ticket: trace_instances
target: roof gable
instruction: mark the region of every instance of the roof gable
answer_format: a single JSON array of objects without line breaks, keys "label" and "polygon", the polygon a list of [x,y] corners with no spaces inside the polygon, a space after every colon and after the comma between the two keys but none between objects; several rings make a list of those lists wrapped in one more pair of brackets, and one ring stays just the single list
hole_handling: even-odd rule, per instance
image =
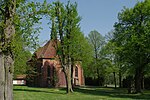
[{"label": "roof gable", "polygon": [[37,58],[55,58],[56,54],[56,50],[54,46],[55,46],[56,42],[52,40],[51,40],[47,42],[44,46],[39,48],[35,53]]}]

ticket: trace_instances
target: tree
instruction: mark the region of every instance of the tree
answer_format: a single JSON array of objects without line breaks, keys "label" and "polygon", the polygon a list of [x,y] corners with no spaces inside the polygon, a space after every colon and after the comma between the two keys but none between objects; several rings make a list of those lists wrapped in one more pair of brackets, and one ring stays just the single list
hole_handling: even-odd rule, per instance
[{"label": "tree", "polygon": [[16,9],[15,21],[15,25],[16,33],[12,42],[13,46],[14,60],[14,77],[19,74],[25,74],[25,73],[27,69],[27,65],[26,63],[31,55],[32,54],[28,51],[33,51],[37,49],[38,46],[39,48],[38,41],[39,43],[38,39],[39,33],[42,28],[40,26],[40,20],[45,13],[48,12],[47,9],[48,8],[45,0],[43,4],[42,4],[38,2],[28,2],[22,1],[24,2],[20,2]]},{"label": "tree", "polygon": [[98,54],[100,50],[104,44],[104,38],[100,33],[95,30],[93,31],[91,31],[89,35],[88,33],[88,37],[87,37],[89,42],[92,46],[94,50],[94,58],[97,59],[98,59]]},{"label": "tree", "polygon": [[[40,31],[42,28],[40,26],[42,17],[47,15],[47,13],[49,13],[50,6],[51,5],[47,4],[46,0],[44,0],[43,3],[37,2],[30,1],[32,2],[26,1],[22,2],[18,4],[16,11],[15,22],[16,30],[16,34],[14,38],[14,47],[18,47],[17,43],[21,43],[19,44],[23,46],[19,48],[22,48],[26,50],[33,51],[34,51],[39,47],[38,42],[39,42],[38,38]],[[15,41],[20,40],[17,42]]]},{"label": "tree", "polygon": [[[28,5],[23,9],[19,10],[20,4],[21,6],[24,2],[25,4],[25,0],[1,0],[0,3],[0,71],[1,69],[0,78],[0,100],[12,100],[13,98],[13,91],[12,93],[13,87],[12,89],[13,84],[12,84],[14,65],[14,60],[16,56],[17,55],[13,52],[15,51],[14,49],[19,41],[15,42],[14,41],[18,36],[22,38],[23,37],[24,41],[26,44],[30,44],[30,43],[26,41],[32,40],[34,40],[35,34],[34,35],[30,33],[36,33],[37,31],[38,30],[34,31],[32,29],[34,24],[38,22],[40,20],[38,15],[37,17],[36,15],[46,10],[42,8],[45,8],[43,7],[36,13],[34,12],[38,9],[35,9],[35,4],[33,2]],[[27,12],[31,12],[29,11],[33,12],[29,14],[25,14],[24,10],[28,9],[26,8],[29,8]],[[32,17],[32,21],[31,22],[30,18],[26,19],[27,17],[28,16]],[[39,6],[40,6],[38,2],[36,7],[39,8]],[[23,48],[27,47],[27,45]],[[25,23],[21,22],[24,21]],[[18,12],[21,11],[23,12]],[[31,41],[33,42],[35,41]],[[23,44],[22,46],[24,46]]]},{"label": "tree", "polygon": [[86,46],[90,48],[83,34],[80,29],[79,23],[81,19],[78,14],[77,9],[77,4],[72,4],[68,1],[67,5],[64,6],[64,4],[58,1],[56,2],[54,2],[51,8],[50,18],[51,22],[51,39],[52,41],[56,41],[56,46],[57,54],[61,63],[61,65],[65,74],[66,79],[66,83],[67,87],[66,89],[67,93],[73,92],[72,87],[72,69],[75,65],[76,62],[80,62],[81,60],[84,64],[88,64],[86,63],[87,59],[87,52],[91,53],[86,49],[85,45]]},{"label": "tree", "polygon": [[0,71],[1,69],[0,78],[0,100],[12,100],[13,98],[12,90],[13,88],[12,80],[13,78],[13,65],[14,61],[12,51],[11,45],[12,47],[11,41],[12,43],[13,36],[15,33],[14,19],[16,7],[16,0],[2,0],[4,1],[0,1],[0,26],[1,30],[0,35]]},{"label": "tree", "polygon": [[87,38],[93,49],[94,53],[94,64],[92,65],[94,65],[96,69],[96,73],[98,78],[98,83],[100,86],[100,80],[101,76],[100,69],[101,68],[98,64],[98,60],[102,59],[101,60],[103,59],[99,58],[101,56],[98,56],[99,53],[101,49],[104,45],[104,41],[105,43],[104,38],[99,32],[98,33],[95,29],[94,31],[91,31],[90,34],[89,33]]},{"label": "tree", "polygon": [[[105,82],[106,80],[108,85],[108,83],[112,83],[113,82],[115,86],[115,89],[117,84],[116,77],[119,70],[119,67],[115,59],[115,55],[114,50],[115,52],[115,47],[113,43],[109,40],[111,38],[111,34],[109,32],[109,36],[108,34],[106,38],[105,36],[106,40],[108,36],[109,38],[107,41],[107,42],[102,48],[99,53],[99,58],[101,59],[99,63],[103,63],[102,64],[101,66],[105,66],[104,68],[102,67],[100,67],[100,71],[101,69],[105,78]],[[110,76],[112,77],[113,75],[113,81],[108,81],[110,80],[109,77]]]},{"label": "tree", "polygon": [[[122,59],[123,54],[121,52],[118,54],[116,47],[114,42],[112,42],[113,36],[114,38],[114,32],[116,31],[112,30],[107,34],[105,35],[107,36],[105,36],[107,40],[107,44],[105,46],[105,50],[106,58],[110,59],[112,64],[110,68],[107,69],[109,74],[111,71],[111,73],[115,72],[114,74],[118,75],[119,77],[119,87],[122,87],[122,79],[123,75],[125,77],[128,75],[132,75],[130,74],[132,73],[127,70],[130,69],[130,68],[127,63],[125,63]],[[116,83],[118,82],[113,82]]]},{"label": "tree", "polygon": [[146,0],[142,2],[138,2],[133,8],[127,9],[129,8],[124,8],[118,15],[118,19],[119,21],[113,26],[115,27],[114,36],[112,41],[114,42],[116,47],[117,53],[122,59],[122,62],[123,60],[125,64],[126,62],[132,69],[134,73],[135,85],[135,89],[136,93],[142,92],[141,91],[141,84],[144,70],[146,67],[150,62],[150,50],[149,52],[150,47],[150,43],[149,39],[150,35],[150,29],[149,31],[150,25],[150,10],[149,12],[150,6],[150,1],[148,0]]},{"label": "tree", "polygon": [[[56,10],[55,13],[56,13],[56,17],[58,21],[58,31],[60,39],[60,44],[57,49],[59,53],[58,56],[59,54],[59,59],[60,61],[65,74],[66,80],[67,90],[66,88],[67,92],[68,93],[73,92],[72,88],[71,79],[71,67],[72,67],[71,65],[72,61],[71,63],[71,58],[70,47],[71,47],[70,43],[71,35],[71,30],[72,32],[71,26],[69,26],[71,23],[72,25],[71,21],[73,22],[71,17],[72,17],[71,15],[73,11],[71,10],[74,10],[69,7],[70,5],[69,3],[66,7],[66,10],[65,8],[62,3],[61,4],[58,0],[58,2],[55,2],[55,6],[54,6]],[[68,17],[68,19],[70,18],[70,20],[69,20],[65,20],[67,19],[65,15],[69,16]],[[68,27],[63,26],[66,24],[68,24],[70,24],[66,26]]]},{"label": "tree", "polygon": [[27,74],[28,64],[27,66],[27,61],[31,58],[31,54],[30,51],[25,50],[21,49],[23,50],[21,51],[16,52],[19,54],[15,55],[14,69],[14,78],[18,75],[20,75]]}]

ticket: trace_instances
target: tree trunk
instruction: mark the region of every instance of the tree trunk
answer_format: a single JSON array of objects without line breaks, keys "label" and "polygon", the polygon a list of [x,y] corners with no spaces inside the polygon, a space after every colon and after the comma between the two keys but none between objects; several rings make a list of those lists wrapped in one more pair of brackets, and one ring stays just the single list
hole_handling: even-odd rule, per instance
[{"label": "tree trunk", "polygon": [[2,52],[0,52],[0,72],[1,70],[0,75],[0,100],[13,100],[13,82],[12,84],[13,80],[13,61],[12,57],[10,53],[5,54]]},{"label": "tree trunk", "polygon": [[73,65],[75,64],[72,64],[71,67],[71,81],[72,89],[74,89],[73,76]]},{"label": "tree trunk", "polygon": [[135,92],[137,93],[141,93],[142,92],[141,89],[142,75],[142,69],[140,68],[136,68],[135,79]]},{"label": "tree trunk", "polygon": [[5,96],[5,74],[4,61],[4,55],[1,51],[0,54],[0,72],[1,70],[0,75],[0,100],[4,100]]},{"label": "tree trunk", "polygon": [[114,72],[113,71],[114,77],[115,89],[116,87],[116,73]]},{"label": "tree trunk", "polygon": [[66,75],[66,84],[67,88],[66,86],[67,90],[66,88],[67,91],[66,91],[68,94],[72,92],[73,92],[71,78],[71,65],[72,67],[71,62],[71,58],[68,58],[68,64],[66,70],[65,74],[66,72],[65,77]]},{"label": "tree trunk", "polygon": [[5,62],[4,60],[5,66],[5,100],[12,100],[13,98],[13,60],[11,54],[6,54],[5,57]]},{"label": "tree trunk", "polygon": [[122,85],[122,78],[121,71],[119,71],[119,86],[121,89]]},{"label": "tree trunk", "polygon": [[13,58],[11,48],[12,50],[11,44],[12,46],[11,40],[12,42],[13,36],[15,33],[15,29],[13,24],[14,22],[14,17],[16,5],[16,0],[4,0],[4,1],[6,5],[5,4],[4,15],[4,21],[3,34],[1,34],[2,39],[0,44],[3,47],[1,48],[0,49],[0,72],[1,70],[0,75],[0,100],[13,100],[13,82],[12,84],[13,76]]},{"label": "tree trunk", "polygon": [[134,89],[133,84],[133,77],[129,75],[127,78],[127,83],[126,83],[128,90],[129,95],[130,93],[134,93],[133,87]]}]

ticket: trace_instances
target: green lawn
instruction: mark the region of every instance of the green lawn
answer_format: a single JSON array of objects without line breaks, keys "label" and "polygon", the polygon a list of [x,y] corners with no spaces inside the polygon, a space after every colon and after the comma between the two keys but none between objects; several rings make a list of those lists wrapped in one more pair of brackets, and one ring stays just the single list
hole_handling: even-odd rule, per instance
[{"label": "green lawn", "polygon": [[14,86],[14,100],[131,100],[136,99],[149,100],[150,98],[150,91],[144,91],[144,93],[142,94],[127,94],[127,91],[124,89],[105,88],[101,88],[91,87],[93,88],[88,87],[84,88],[78,88],[73,90],[76,91],[72,94],[66,94],[65,89],[61,89],[47,88],[33,88],[25,86]]}]

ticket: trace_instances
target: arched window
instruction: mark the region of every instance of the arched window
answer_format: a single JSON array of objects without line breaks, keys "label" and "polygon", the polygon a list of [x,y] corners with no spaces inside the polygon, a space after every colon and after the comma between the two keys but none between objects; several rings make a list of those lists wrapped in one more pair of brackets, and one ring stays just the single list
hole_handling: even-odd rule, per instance
[{"label": "arched window", "polygon": [[78,67],[76,65],[75,70],[75,77],[78,77]]}]

